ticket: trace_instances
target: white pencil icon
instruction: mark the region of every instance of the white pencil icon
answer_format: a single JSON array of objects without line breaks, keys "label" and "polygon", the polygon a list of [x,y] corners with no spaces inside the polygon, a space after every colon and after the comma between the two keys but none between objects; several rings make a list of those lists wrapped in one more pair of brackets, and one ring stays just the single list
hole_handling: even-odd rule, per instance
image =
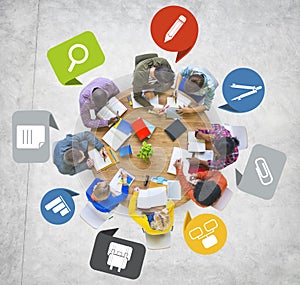
[{"label": "white pencil icon", "polygon": [[180,16],[179,16],[177,20],[176,20],[172,26],[168,31],[165,36],[165,38],[164,42],[166,42],[172,40],[173,38],[181,28],[186,21],[186,17],[182,15]]}]

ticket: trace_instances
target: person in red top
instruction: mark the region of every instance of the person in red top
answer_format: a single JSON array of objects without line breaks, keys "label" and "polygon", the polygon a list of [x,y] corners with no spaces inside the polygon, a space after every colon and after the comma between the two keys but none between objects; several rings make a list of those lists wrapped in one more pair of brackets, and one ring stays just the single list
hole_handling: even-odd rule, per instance
[{"label": "person in red top", "polygon": [[180,159],[174,163],[176,170],[176,175],[179,180],[183,192],[199,206],[202,207],[206,207],[214,205],[218,200],[221,196],[224,191],[227,187],[227,180],[219,171],[215,170],[206,170],[198,173],[191,176],[191,180],[189,184],[186,178],[182,171],[182,163]]}]

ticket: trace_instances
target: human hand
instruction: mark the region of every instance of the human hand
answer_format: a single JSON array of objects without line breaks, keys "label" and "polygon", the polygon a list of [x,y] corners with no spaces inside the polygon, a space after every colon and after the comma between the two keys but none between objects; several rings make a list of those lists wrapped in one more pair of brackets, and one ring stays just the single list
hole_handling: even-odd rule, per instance
[{"label": "human hand", "polygon": [[154,98],[155,97],[155,93],[151,91],[146,91],[148,92],[144,92],[144,95],[148,100]]},{"label": "human hand", "polygon": [[99,152],[101,157],[105,160],[107,157],[108,156],[106,151],[104,147],[102,148],[101,148]]},{"label": "human hand", "polygon": [[135,187],[134,190],[135,193],[138,193],[140,189],[139,187]]},{"label": "human hand", "polygon": [[188,159],[191,166],[198,166],[200,164],[200,160],[198,158],[194,157]]},{"label": "human hand", "polygon": [[178,159],[178,161],[177,159],[173,165],[176,169],[182,169],[183,164],[181,160],[182,159]]},{"label": "human hand", "polygon": [[194,112],[193,108],[188,107],[184,106],[184,107],[179,106],[180,109],[176,111],[176,112],[180,114],[189,113],[194,113]]},{"label": "human hand", "polygon": [[153,110],[152,110],[155,114],[159,115],[163,115],[165,110],[164,108],[153,108]]},{"label": "human hand", "polygon": [[88,168],[92,168],[94,166],[94,162],[93,159],[89,158],[88,158],[86,162]]},{"label": "human hand", "polygon": [[119,116],[111,118],[108,120],[108,125],[113,124],[117,122],[118,122],[119,118],[120,120]]},{"label": "human hand", "polygon": [[127,173],[126,173],[122,171],[121,174],[122,179],[123,183],[123,184],[127,184]]}]

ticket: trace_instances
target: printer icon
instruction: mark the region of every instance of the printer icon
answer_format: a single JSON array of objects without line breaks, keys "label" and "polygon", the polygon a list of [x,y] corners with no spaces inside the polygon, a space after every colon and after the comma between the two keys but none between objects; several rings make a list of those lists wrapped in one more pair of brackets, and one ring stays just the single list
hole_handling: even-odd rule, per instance
[{"label": "printer icon", "polygon": [[112,268],[117,266],[118,270],[116,271],[120,272],[121,270],[126,268],[127,263],[130,259],[133,251],[132,247],[113,242],[111,242],[108,249],[107,253],[108,257],[107,264],[110,265],[110,270],[114,269]]}]

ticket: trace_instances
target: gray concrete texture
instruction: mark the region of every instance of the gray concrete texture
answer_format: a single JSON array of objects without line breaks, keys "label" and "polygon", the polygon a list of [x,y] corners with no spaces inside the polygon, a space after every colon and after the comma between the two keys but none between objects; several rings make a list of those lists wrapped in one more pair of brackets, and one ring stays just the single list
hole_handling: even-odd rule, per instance
[{"label": "gray concrete texture", "polygon": [[[299,15],[300,1],[283,0],[187,1],[128,0],[124,1],[89,1],[1,0],[0,4],[1,68],[1,119],[0,126],[1,142],[0,155],[1,159],[0,242],[0,284],[154,284],[300,284],[299,268],[300,238],[299,226],[300,204],[297,179],[299,152],[299,99],[297,93],[299,89]],[[220,82],[213,105],[220,121],[234,125],[245,125],[248,131],[249,149],[241,151],[238,161],[223,171],[235,195],[222,213],[211,209],[200,209],[190,202],[176,210],[176,221],[170,249],[158,251],[147,251],[141,275],[136,282],[92,270],[89,266],[89,259],[97,232],[80,219],[79,213],[86,203],[83,183],[79,178],[60,175],[51,160],[42,164],[16,164],[12,158],[11,116],[15,111],[35,109],[48,110],[54,115],[60,130],[50,129],[51,142],[61,139],[68,133],[73,133],[79,116],[78,97],[82,86],[65,87],[59,83],[46,57],[48,49],[86,30],[94,32],[104,51],[106,58],[105,64],[79,77],[84,84],[101,75],[113,79],[132,73],[135,55],[147,52],[156,52],[170,61],[175,72],[191,63],[206,67]],[[287,153],[287,163],[273,199],[264,200],[239,191],[235,185],[234,169],[243,170],[253,146],[258,142]],[[196,17],[200,26],[199,37],[192,51],[175,65],[175,54],[161,50],[152,40],[149,30],[151,19],[158,10],[167,5],[180,5],[190,10]],[[248,67],[257,71],[263,78],[266,88],[265,98],[258,108],[246,114],[235,114],[216,109],[224,102],[221,85],[227,73],[238,67]],[[207,212],[216,214],[226,223],[229,238],[221,251],[209,256],[203,256],[193,253],[185,243],[182,232],[183,217],[188,209],[193,216]],[[56,187],[64,187],[80,192],[80,196],[75,197],[76,211],[72,220],[63,226],[52,226],[42,218],[39,208],[41,199],[46,192]],[[144,243],[144,237],[139,226],[124,215],[117,215],[102,228],[119,227],[118,237]]]}]

